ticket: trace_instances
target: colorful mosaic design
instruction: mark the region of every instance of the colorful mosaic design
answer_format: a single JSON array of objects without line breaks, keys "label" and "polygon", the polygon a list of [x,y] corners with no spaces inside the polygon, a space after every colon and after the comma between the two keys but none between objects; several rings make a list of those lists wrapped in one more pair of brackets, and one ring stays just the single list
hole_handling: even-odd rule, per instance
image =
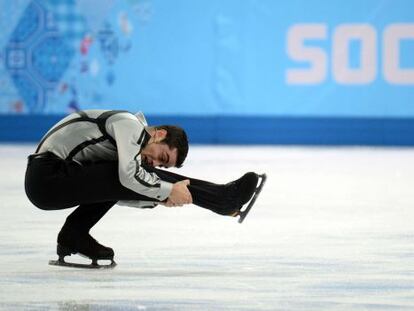
[{"label": "colorful mosaic design", "polygon": [[13,32],[5,48],[5,67],[29,112],[36,113],[43,111],[47,100],[48,94],[54,90],[68,67],[75,53],[73,39],[82,37],[83,33],[78,29],[75,31],[66,27],[68,25],[67,20],[72,20],[75,16],[70,9],[60,11],[60,7],[67,8],[73,7],[73,2],[60,3],[59,9],[60,15],[56,15],[45,7],[40,1],[32,1],[25,10]]},{"label": "colorful mosaic design", "polygon": [[107,86],[112,86],[116,81],[116,72],[113,67],[120,55],[129,51],[132,45],[129,36],[133,28],[126,12],[116,12],[119,16],[116,26],[108,20],[115,0],[91,0],[85,1],[61,0],[17,0],[8,4],[0,3],[0,16],[3,21],[7,18],[7,14],[19,15],[14,27],[5,41],[4,33],[0,38],[0,113],[57,113],[68,112],[82,108],[79,103],[81,97],[86,101],[99,103],[105,96],[101,93],[106,89],[101,82],[97,88],[88,89],[79,85],[89,84],[91,79],[100,80]]}]

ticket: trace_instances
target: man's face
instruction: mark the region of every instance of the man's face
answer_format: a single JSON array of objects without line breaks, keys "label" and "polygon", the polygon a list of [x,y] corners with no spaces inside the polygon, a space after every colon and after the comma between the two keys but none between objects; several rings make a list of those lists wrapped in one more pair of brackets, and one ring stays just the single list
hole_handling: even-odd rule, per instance
[{"label": "man's face", "polygon": [[153,142],[144,147],[141,153],[141,158],[144,163],[150,166],[155,167],[166,167],[164,168],[172,167],[176,165],[177,157],[177,148],[171,149],[167,144],[160,142]]}]

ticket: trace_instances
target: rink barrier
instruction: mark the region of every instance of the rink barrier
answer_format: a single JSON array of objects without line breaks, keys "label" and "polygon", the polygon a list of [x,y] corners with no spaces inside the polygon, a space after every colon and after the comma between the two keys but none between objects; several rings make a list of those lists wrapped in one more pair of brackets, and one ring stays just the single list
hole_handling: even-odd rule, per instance
[{"label": "rink barrier", "polygon": [[[414,118],[357,118],[293,117],[237,116],[156,116],[147,115],[149,124],[175,124],[180,125],[186,129],[191,143],[196,144],[254,144],[297,145],[366,145],[389,146],[414,146]],[[34,142],[39,141],[49,128],[61,119],[64,115],[21,115],[17,116],[3,115],[0,118],[0,142]]]}]

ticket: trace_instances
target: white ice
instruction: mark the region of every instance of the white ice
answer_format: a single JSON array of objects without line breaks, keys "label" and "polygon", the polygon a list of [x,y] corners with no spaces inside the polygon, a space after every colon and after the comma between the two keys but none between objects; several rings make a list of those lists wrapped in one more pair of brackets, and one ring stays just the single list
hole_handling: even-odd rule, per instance
[{"label": "white ice", "polygon": [[224,147],[192,146],[187,164],[178,172],[216,182],[227,182],[250,170],[267,173],[268,181],[254,208],[242,225],[233,218],[220,216],[192,205],[176,209],[161,207],[149,211],[115,206],[91,232],[99,242],[114,248],[118,265],[114,270],[89,271],[49,266],[48,259],[55,259],[56,236],[69,211],[43,211],[36,208],[26,198],[23,187],[26,156],[34,150],[34,145],[1,145],[0,150],[0,310],[295,310],[311,311],[332,310],[350,311],[361,310],[414,310],[414,149],[262,147],[228,146]]}]

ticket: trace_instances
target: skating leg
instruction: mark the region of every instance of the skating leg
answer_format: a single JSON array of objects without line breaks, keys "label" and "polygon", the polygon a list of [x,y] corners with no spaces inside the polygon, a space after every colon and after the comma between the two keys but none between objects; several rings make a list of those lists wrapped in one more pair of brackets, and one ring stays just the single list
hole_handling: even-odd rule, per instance
[{"label": "skating leg", "polygon": [[[49,264],[62,266],[82,268],[113,268],[116,264],[113,259],[114,255],[113,250],[100,244],[93,238],[89,234],[81,233],[74,231],[70,231],[64,228],[58,235],[57,253],[59,258],[57,261],[50,261]],[[64,258],[73,254],[79,254],[92,260],[91,264],[66,263]],[[110,260],[110,265],[99,265],[97,260]]]}]

